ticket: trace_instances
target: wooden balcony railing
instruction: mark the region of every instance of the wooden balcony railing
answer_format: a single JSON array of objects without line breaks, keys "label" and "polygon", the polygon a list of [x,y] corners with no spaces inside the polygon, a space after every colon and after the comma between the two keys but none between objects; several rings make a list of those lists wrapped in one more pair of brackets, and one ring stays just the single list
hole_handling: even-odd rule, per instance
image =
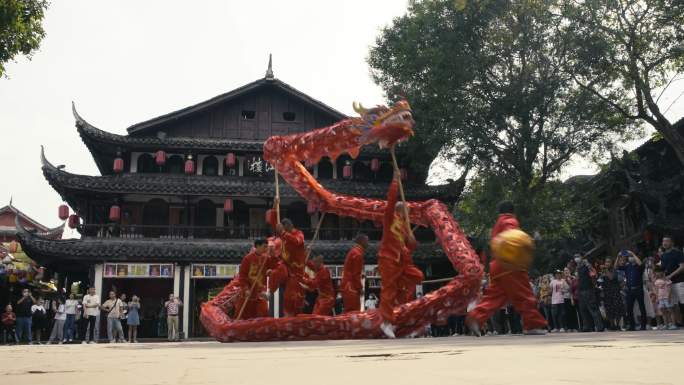
[{"label": "wooden balcony railing", "polygon": [[[227,226],[223,227],[174,225],[129,225],[107,224],[86,224],[79,226],[79,232],[86,237],[109,238],[127,238],[131,239],[142,238],[181,239],[253,239],[269,237],[272,233],[270,227]],[[322,227],[319,232],[319,240],[352,240],[360,232],[367,234],[372,241],[379,241],[382,235],[382,229],[376,228],[364,228]],[[420,228],[415,231],[416,239],[421,242],[434,241],[434,233],[429,229]],[[304,234],[307,241],[313,237],[315,229],[311,228],[299,228]]]}]

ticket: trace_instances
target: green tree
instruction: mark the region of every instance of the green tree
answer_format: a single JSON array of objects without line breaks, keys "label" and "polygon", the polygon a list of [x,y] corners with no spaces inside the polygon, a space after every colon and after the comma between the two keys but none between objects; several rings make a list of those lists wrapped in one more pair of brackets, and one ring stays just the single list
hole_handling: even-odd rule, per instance
[{"label": "green tree", "polygon": [[0,0],[0,76],[6,76],[5,64],[16,57],[17,55],[22,54],[30,58],[32,54],[38,47],[45,34],[41,23],[48,5],[47,0]]},{"label": "green tree", "polygon": [[663,93],[684,71],[684,2],[680,0],[587,0],[583,1],[566,1],[563,11],[565,22],[559,25],[559,33],[568,41],[575,70],[573,74],[577,84],[604,100],[611,109],[628,119],[644,121],[660,133],[674,149],[680,161],[684,164],[684,135],[676,131],[665,115],[672,104],[662,110],[658,104]]},{"label": "green tree", "polygon": [[[557,180],[548,181],[532,198],[531,204],[535,209],[521,218],[521,227],[536,238],[537,251],[533,267],[538,271],[547,272],[559,267],[564,263],[562,256],[567,254],[572,250],[582,247],[581,242],[590,240],[584,236],[584,231],[597,206],[597,199],[594,193],[573,178],[564,183]],[[466,233],[478,240],[477,246],[486,247],[491,229],[497,216],[496,205],[500,200],[509,199],[515,202],[527,201],[531,198],[517,195],[519,193],[510,187],[514,185],[504,174],[492,170],[478,174],[464,192],[455,209],[455,215]]]},{"label": "green tree", "polygon": [[[412,104],[417,122],[416,143],[420,148],[412,153],[431,161],[439,151],[454,151],[453,166],[492,175],[506,183],[505,188],[516,199],[523,222],[533,218],[537,196],[545,192],[545,186],[556,178],[573,156],[586,156],[611,146],[615,140],[636,132],[622,115],[608,108],[606,102],[575,82],[572,75],[574,69],[566,42],[558,33],[558,25],[563,23],[559,0],[471,1],[466,3],[442,0],[411,1],[407,14],[394,20],[380,35],[368,58],[374,78],[392,100],[405,96]],[[472,210],[482,213],[483,206],[479,205]],[[547,228],[537,228],[542,234]]]}]

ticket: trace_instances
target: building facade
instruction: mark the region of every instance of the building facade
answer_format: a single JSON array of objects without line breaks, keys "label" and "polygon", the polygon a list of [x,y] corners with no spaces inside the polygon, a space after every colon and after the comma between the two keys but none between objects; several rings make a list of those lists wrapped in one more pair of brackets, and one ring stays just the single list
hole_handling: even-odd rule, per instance
[{"label": "building facade", "polygon": [[[273,170],[262,158],[263,141],[271,136],[301,132],[326,126],[347,117],[343,114],[276,79],[269,67],[266,77],[206,101],[129,127],[127,135],[118,135],[101,130],[90,124],[74,110],[76,128],[100,171],[98,176],[77,175],[54,166],[41,151],[43,175],[78,217],[70,220],[82,235],[81,239],[54,240],[20,229],[19,239],[30,256],[60,275],[60,285],[69,286],[72,281],[89,282],[103,295],[111,289],[141,297],[143,325],[140,337],[162,337],[160,309],[170,292],[184,300],[181,329],[186,337],[202,336],[204,332],[198,320],[200,304],[218,292],[236,273],[242,257],[248,252],[254,239],[268,236],[272,233],[265,220],[266,211],[273,206],[275,187]],[[330,190],[351,195],[383,198],[393,174],[389,152],[366,146],[357,158],[322,159],[318,164],[308,165],[314,176]],[[313,253],[323,255],[335,278],[341,277],[341,265],[355,235],[362,230],[374,241],[366,256],[368,290],[379,290],[379,284],[374,267],[376,260],[375,252],[381,229],[372,223],[360,223],[354,219],[325,215]],[[320,214],[298,196],[294,190],[281,182],[281,216],[289,218],[311,240]],[[419,200],[434,198],[450,201],[451,186],[432,187],[423,184],[427,170],[411,170],[409,165],[400,165],[407,170],[406,191],[408,199]],[[429,230],[418,230],[417,237],[421,244],[414,258],[430,277],[433,267],[449,266]]]}]

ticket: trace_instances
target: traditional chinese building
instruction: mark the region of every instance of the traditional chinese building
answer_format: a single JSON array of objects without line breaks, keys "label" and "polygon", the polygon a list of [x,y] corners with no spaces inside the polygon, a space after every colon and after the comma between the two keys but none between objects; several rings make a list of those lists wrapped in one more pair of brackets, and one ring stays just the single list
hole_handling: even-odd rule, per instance
[{"label": "traditional chinese building", "polygon": [[11,201],[8,205],[0,208],[0,243],[9,243],[13,241],[17,241],[17,231],[16,222],[19,221],[23,228],[28,231],[40,233],[44,237],[52,239],[57,239],[61,238],[63,232],[64,224],[63,224],[54,228],[50,228],[38,222],[27,215],[14,206]]},{"label": "traditional chinese building", "polygon": [[[140,336],[158,336],[153,322],[164,300],[171,292],[179,295],[185,304],[181,322],[185,336],[200,336],[203,332],[198,321],[199,305],[225,285],[234,275],[241,260],[255,238],[268,236],[271,230],[265,223],[265,211],[272,207],[275,190],[273,169],[261,158],[263,141],[271,136],[301,132],[328,125],[346,118],[344,114],[276,79],[269,63],[266,76],[242,87],[202,102],[128,127],[126,136],[109,133],[91,125],[74,110],[76,128],[100,171],[98,176],[79,175],[54,166],[41,150],[42,170],[45,178],[75,212],[68,220],[82,235],[82,239],[56,240],[20,231],[21,244],[29,255],[60,275],[62,286],[74,281],[90,282],[102,294],[114,287],[128,295],[135,294],[142,298],[143,325]],[[337,159],[324,159],[312,167],[312,174],[328,189],[345,194],[380,198],[385,196],[393,172],[389,152],[367,145],[356,160],[342,155]],[[359,223],[352,219],[326,215],[313,253],[323,254],[335,277],[341,276],[341,265],[356,233],[364,231],[375,241],[366,256],[369,290],[377,290],[378,282],[374,277],[375,251],[381,231],[371,223]],[[281,216],[289,218],[311,239],[320,214],[299,197],[293,189],[281,183]],[[414,170],[402,163],[408,199],[421,200],[435,198],[451,201],[452,186],[432,187],[423,184],[428,170]],[[429,275],[432,270],[448,269],[448,262],[435,246],[432,231],[418,231],[418,239],[423,243],[413,258]]]},{"label": "traditional chinese building", "polygon": [[8,205],[0,208],[0,308],[14,300],[21,288],[26,287],[40,290],[48,287],[39,282],[44,278],[44,270],[25,254],[17,240],[17,228],[15,224],[19,223],[23,231],[35,233],[45,239],[61,239],[64,228],[64,224],[53,228],[49,228],[33,219],[14,206],[10,200]]},{"label": "traditional chinese building", "polygon": [[[599,200],[594,216],[588,220],[588,232],[594,243],[594,247],[590,254],[594,256],[616,255],[620,249],[636,249],[643,255],[651,255],[660,244],[663,236],[668,235],[673,237],[676,245],[680,247],[684,244],[684,169],[670,145],[657,135],[630,153],[625,152],[621,158],[613,159],[604,171],[582,182],[597,195]],[[684,136],[684,118],[672,125]]]}]

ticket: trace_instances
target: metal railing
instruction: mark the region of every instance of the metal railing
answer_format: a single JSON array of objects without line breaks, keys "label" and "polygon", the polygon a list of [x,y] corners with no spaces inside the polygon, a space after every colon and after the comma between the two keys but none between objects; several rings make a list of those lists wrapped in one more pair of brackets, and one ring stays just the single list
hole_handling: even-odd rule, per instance
[{"label": "metal railing", "polygon": [[[83,224],[79,226],[79,230],[85,237],[110,238],[126,238],[130,239],[147,238],[174,239],[254,239],[267,237],[273,234],[270,226],[258,227],[236,226],[198,226],[176,225],[122,225],[109,223],[111,224]],[[381,239],[382,233],[382,228],[336,227],[324,227],[320,229],[319,240],[352,240],[360,232],[366,233],[373,242]],[[418,228],[415,232],[416,239],[420,242],[428,242],[435,240],[434,234],[431,229]],[[299,228],[304,234],[306,239],[311,239],[315,232],[314,228],[303,228]]]}]

